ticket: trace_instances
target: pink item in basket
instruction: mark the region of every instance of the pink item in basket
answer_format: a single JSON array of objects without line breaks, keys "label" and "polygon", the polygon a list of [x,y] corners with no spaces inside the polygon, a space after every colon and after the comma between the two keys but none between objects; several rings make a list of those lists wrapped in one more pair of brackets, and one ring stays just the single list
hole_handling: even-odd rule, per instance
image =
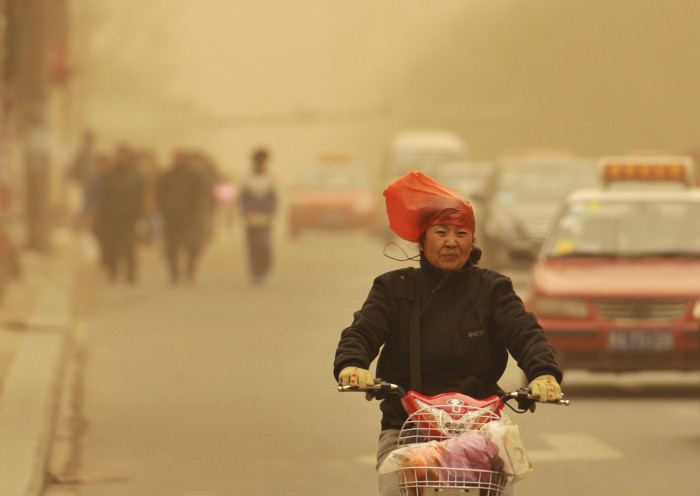
[{"label": "pink item in basket", "polygon": [[[444,452],[443,451],[444,462],[451,480],[477,481],[484,479],[478,471],[493,472],[502,472],[504,463],[499,456],[498,446],[486,438],[480,431],[469,431],[461,435],[443,442]],[[449,470],[450,469],[469,469],[471,470]]]}]

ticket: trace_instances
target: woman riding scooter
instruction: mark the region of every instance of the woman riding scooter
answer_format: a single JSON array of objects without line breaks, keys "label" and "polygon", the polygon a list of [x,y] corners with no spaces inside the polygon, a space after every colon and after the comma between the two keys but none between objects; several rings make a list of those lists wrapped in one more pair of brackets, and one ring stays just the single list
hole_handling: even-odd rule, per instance
[{"label": "woman riding scooter", "polygon": [[[428,396],[456,391],[480,399],[504,393],[497,383],[505,371],[509,352],[527,376],[532,393],[542,402],[555,402],[562,399],[560,384],[562,376],[553,348],[534,315],[526,311],[509,278],[496,272],[477,266],[482,251],[475,245],[475,220],[471,204],[457,193],[420,172],[412,171],[390,184],[384,192],[390,227],[402,239],[417,243],[420,254],[420,267],[408,267],[385,273],[376,278],[365,302],[355,314],[352,324],[342,331],[334,362],[334,375],[340,384],[363,388],[374,383],[369,367],[378,355],[376,373],[382,379]],[[407,416],[399,398],[388,398],[380,404],[382,416],[377,455],[377,469],[396,446],[399,432]],[[379,477],[379,489],[382,496],[399,494],[395,480]]]}]

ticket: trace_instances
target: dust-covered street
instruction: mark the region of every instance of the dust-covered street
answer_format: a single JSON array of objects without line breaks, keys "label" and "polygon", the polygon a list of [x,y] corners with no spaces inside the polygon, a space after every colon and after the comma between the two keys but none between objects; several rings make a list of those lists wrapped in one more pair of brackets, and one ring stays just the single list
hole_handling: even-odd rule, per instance
[{"label": "dust-covered street", "polygon": [[[367,403],[361,394],[338,394],[331,372],[333,356],[340,333],[364,299],[375,275],[407,264],[383,257],[384,242],[356,232],[313,233],[293,241],[281,234],[276,241],[274,272],[266,286],[249,286],[239,229],[219,231],[204,257],[200,274],[194,285],[170,286],[158,247],[145,248],[141,255],[142,274],[138,285],[110,284],[89,270],[79,340],[76,410],[74,446],[53,460],[54,467],[64,469],[64,483],[51,486],[46,496],[154,495],[211,496],[235,494],[266,495],[281,492],[290,496],[376,494],[374,460],[380,416],[377,403]],[[671,481],[685,494],[692,494],[700,428],[698,420],[697,374],[588,375],[572,370],[563,386],[572,407],[540,406],[534,414],[511,415],[519,425],[535,469],[515,487],[517,495],[537,494],[606,495],[664,493]],[[511,273],[520,292],[526,291],[526,271],[522,268]],[[518,387],[518,371],[509,370],[502,385]]]}]

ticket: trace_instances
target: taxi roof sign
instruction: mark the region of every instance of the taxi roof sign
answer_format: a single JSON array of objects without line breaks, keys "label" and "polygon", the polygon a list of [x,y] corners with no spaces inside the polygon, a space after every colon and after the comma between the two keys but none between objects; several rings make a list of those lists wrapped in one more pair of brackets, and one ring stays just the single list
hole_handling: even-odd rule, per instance
[{"label": "taxi roof sign", "polygon": [[679,183],[690,186],[693,179],[693,161],[690,157],[682,156],[625,156],[621,157],[604,157],[599,160],[599,168],[602,181],[607,185],[612,183],[636,181],[643,182],[664,182]]}]

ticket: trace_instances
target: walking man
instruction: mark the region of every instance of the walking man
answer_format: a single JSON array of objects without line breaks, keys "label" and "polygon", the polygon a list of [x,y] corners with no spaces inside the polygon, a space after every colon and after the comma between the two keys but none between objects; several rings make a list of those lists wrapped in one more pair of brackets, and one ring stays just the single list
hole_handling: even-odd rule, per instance
[{"label": "walking man", "polygon": [[159,177],[156,187],[156,200],[163,222],[165,255],[171,283],[177,283],[181,275],[180,261],[181,255],[185,254],[185,274],[188,281],[193,283],[204,238],[204,219],[206,212],[207,190],[201,173],[195,169],[186,152],[179,150],[174,153],[172,166]]},{"label": "walking man", "polygon": [[271,249],[271,230],[273,218],[277,208],[277,195],[273,184],[268,174],[267,165],[270,154],[266,148],[258,148],[252,152],[252,173],[243,184],[240,195],[240,208],[246,227],[246,234],[250,275],[252,284],[259,284],[264,283],[270,270],[272,260]]},{"label": "walking man", "polygon": [[122,265],[125,265],[126,279],[131,284],[137,283],[136,224],[142,217],[144,210],[144,181],[135,164],[133,151],[125,145],[118,146],[114,163],[104,173],[95,203],[94,233],[102,242],[104,263],[111,281],[116,282]]}]

